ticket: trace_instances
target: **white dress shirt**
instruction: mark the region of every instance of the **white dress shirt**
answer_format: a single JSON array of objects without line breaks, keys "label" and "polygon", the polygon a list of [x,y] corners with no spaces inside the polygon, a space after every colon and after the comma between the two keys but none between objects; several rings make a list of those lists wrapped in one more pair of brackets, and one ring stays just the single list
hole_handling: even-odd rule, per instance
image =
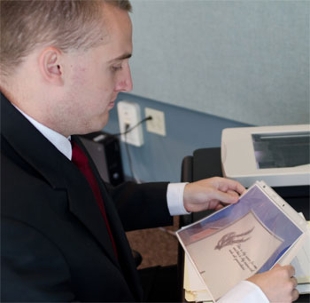
[{"label": "white dress shirt", "polygon": [[[216,302],[221,303],[268,303],[269,301],[259,287],[252,283],[247,281],[242,281],[236,286],[232,289],[219,300]],[[70,160],[72,159],[72,147],[70,142],[70,138],[71,137],[67,138],[60,134],[52,130],[38,122],[17,108],[54,146],[63,154]],[[167,198],[168,208],[171,216],[188,214],[184,207],[183,202],[183,194],[186,183],[169,183],[167,191]]]}]

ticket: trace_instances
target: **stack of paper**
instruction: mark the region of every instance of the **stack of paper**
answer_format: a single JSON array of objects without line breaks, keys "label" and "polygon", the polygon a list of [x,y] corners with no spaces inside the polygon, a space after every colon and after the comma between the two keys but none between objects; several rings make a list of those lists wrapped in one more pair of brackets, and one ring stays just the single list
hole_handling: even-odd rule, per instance
[{"label": "stack of paper", "polygon": [[298,290],[300,294],[305,294],[310,293],[310,221],[308,221],[308,229],[307,238],[305,243],[300,251],[297,255],[293,260],[291,264],[295,267],[295,271],[296,271],[295,277],[297,278],[298,283],[297,290]]},{"label": "stack of paper", "polygon": [[[238,203],[227,207],[197,222],[178,231],[177,236],[186,253],[184,286],[187,301],[216,301],[228,291],[241,281],[257,273],[269,270],[277,263],[284,265],[293,262],[298,278],[300,294],[308,291],[310,284],[310,255],[310,233],[306,221],[290,206],[268,186],[263,182],[256,182],[240,199]],[[224,279],[226,283],[221,283]]]},{"label": "stack of paper", "polygon": [[184,281],[185,299],[189,302],[212,302],[212,299],[207,289],[206,288],[205,284],[188,259],[188,258],[185,254],[184,273]]}]

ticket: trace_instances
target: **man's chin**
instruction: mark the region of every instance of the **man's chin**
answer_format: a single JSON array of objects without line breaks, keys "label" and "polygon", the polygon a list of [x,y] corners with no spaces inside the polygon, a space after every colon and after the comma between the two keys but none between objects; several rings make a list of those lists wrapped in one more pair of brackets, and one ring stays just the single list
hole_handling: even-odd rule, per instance
[{"label": "man's chin", "polygon": [[86,135],[91,133],[100,132],[98,131],[103,131],[104,127],[106,126],[107,122],[105,123],[99,123],[95,126],[93,125],[90,127],[79,132],[77,135]]},{"label": "man's chin", "polygon": [[96,127],[93,128],[96,129],[91,132],[102,131],[107,124],[108,124],[109,119],[109,115],[108,113],[98,122],[98,126],[97,124]]}]

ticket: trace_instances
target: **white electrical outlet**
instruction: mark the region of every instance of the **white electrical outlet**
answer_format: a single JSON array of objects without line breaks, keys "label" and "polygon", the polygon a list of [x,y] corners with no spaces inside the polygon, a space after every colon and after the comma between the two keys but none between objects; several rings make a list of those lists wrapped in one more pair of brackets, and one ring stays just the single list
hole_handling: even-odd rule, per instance
[{"label": "white electrical outlet", "polygon": [[[121,101],[117,103],[117,108],[119,121],[119,125],[121,136],[121,140],[129,144],[137,146],[142,146],[144,142],[143,141],[143,134],[141,125],[135,127],[141,120],[141,116],[140,109],[139,105],[135,103],[126,101]],[[126,132],[126,128],[130,130],[128,133],[124,134]]]},{"label": "white electrical outlet", "polygon": [[145,108],[145,115],[146,117],[150,116],[153,118],[152,119],[147,121],[146,126],[148,132],[150,132],[161,135],[162,136],[166,136],[165,117],[164,112],[149,108]]}]

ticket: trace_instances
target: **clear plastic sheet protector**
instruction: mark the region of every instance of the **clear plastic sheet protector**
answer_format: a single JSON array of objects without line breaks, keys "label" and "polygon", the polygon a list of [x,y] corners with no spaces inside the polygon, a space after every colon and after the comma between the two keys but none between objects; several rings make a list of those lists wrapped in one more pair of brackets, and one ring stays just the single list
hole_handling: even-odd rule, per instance
[{"label": "clear plastic sheet protector", "polygon": [[251,186],[245,194],[241,196],[238,203],[229,206],[197,222],[177,231],[177,236],[189,259],[196,269],[214,301],[218,300],[219,298],[238,283],[256,273],[263,272],[270,269],[277,263],[286,264],[290,263],[297,253],[303,242],[303,237],[307,229],[307,223],[303,218],[268,186],[264,182],[260,181]]}]

